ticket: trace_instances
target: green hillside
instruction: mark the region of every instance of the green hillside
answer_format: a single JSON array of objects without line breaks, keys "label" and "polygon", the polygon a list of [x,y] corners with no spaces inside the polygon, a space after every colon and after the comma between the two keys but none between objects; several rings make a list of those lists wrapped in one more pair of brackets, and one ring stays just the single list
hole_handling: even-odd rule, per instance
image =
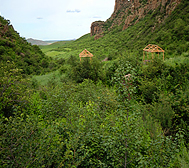
[{"label": "green hillside", "polygon": [[40,74],[49,71],[47,68],[50,61],[51,60],[47,57],[45,55],[39,48],[38,46],[33,46],[29,43],[17,33],[14,29],[12,25],[10,25],[10,21],[6,20],[1,16],[0,17],[0,63],[3,64],[7,63],[7,61],[15,63],[17,68],[23,69],[22,73],[25,74]]},{"label": "green hillside", "polygon": [[[159,8],[150,12],[136,24],[132,24],[127,29],[123,30],[123,25],[113,27],[113,29],[108,29],[111,24],[106,20],[105,25],[106,31],[102,32],[104,36],[96,40],[89,33],[74,41],[67,41],[57,42],[47,46],[31,46],[16,34],[14,38],[25,42],[21,43],[11,42],[13,30],[9,27],[11,38],[3,38],[8,45],[0,45],[5,48],[1,54],[0,85],[0,163],[1,167],[45,167],[102,168],[132,168],[136,167],[143,168],[159,167],[180,168],[189,168],[189,46],[189,4],[188,0],[183,0],[170,15],[160,24],[156,18],[163,17],[164,11]],[[19,53],[14,53],[19,45],[24,55],[30,60],[35,54],[39,56],[40,71],[46,74],[34,72],[28,73],[25,69],[25,57],[19,59]],[[154,53],[155,59],[149,54],[148,61],[143,62],[143,49],[149,44],[156,44],[165,50],[165,62],[162,54]],[[91,59],[85,58],[79,59],[79,55],[85,48],[95,56]],[[7,21],[3,19],[1,24],[7,25]],[[26,74],[23,76],[22,68]],[[144,5],[148,2],[143,0]],[[37,65],[32,63],[33,68]],[[109,60],[103,61],[106,57]],[[14,64],[8,61],[15,61]],[[38,54],[33,52],[38,50]],[[27,74],[34,74],[29,76]]]},{"label": "green hillside", "polygon": [[102,60],[106,57],[108,57],[115,60],[118,55],[128,55],[131,53],[135,55],[134,57],[138,59],[142,60],[143,48],[150,44],[155,44],[159,46],[165,50],[166,59],[174,57],[182,56],[187,59],[189,54],[189,45],[188,40],[189,29],[188,25],[189,19],[189,8],[188,1],[183,1],[165,21],[159,24],[157,20],[158,17],[162,17],[163,13],[160,12],[158,8],[154,12],[150,13],[143,19],[135,25],[131,26],[126,30],[122,31],[122,25],[115,27],[113,30],[104,32],[105,36],[95,41],[94,42],[94,37],[90,37],[90,34],[85,35],[77,40],[67,44],[60,46],[58,46],[50,51],[63,52],[61,57],[67,57],[71,55],[78,56],[81,51],[85,48],[94,54],[98,59]]}]

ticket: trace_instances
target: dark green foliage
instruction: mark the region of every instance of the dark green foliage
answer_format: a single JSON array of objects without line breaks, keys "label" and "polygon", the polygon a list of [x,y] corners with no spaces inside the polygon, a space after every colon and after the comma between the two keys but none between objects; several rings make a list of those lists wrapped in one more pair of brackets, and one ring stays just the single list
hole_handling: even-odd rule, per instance
[{"label": "dark green foliage", "polygon": [[[169,137],[165,138],[162,136],[153,135],[153,139],[145,127],[139,111],[141,109],[133,108],[131,103],[126,109],[115,100],[116,95],[112,94],[108,89],[101,85],[97,86],[89,80],[85,80],[81,85],[71,85],[64,84],[62,87],[50,88],[46,91],[46,100],[42,100],[37,94],[33,95],[32,102],[32,106],[28,108],[28,112],[29,116],[23,118],[23,113],[21,116],[7,119],[0,123],[1,131],[1,145],[0,160],[2,167],[14,167],[18,166],[27,167],[44,167],[75,167],[123,167],[127,164],[127,167],[145,167],[173,165],[177,165],[177,155],[180,151],[179,145],[181,145],[182,135],[178,134],[177,139],[173,140]],[[161,134],[160,126],[157,126],[158,131],[158,135]]]},{"label": "dark green foliage", "polygon": [[24,119],[21,117],[10,118],[3,124],[1,119],[0,132],[1,136],[0,138],[1,142],[0,163],[2,167],[43,167],[56,166],[55,160],[61,162],[59,159],[61,156],[62,151],[60,150],[64,144],[63,143],[63,137],[59,133],[58,129],[55,129],[55,124],[48,126],[48,124],[43,122],[37,117],[33,117],[31,116]]},{"label": "dark green foliage", "polygon": [[81,62],[73,60],[75,58],[71,57],[70,58],[68,61],[71,65],[70,69],[67,71],[70,78],[78,83],[80,83],[84,81],[84,79],[90,79],[96,82],[101,79],[102,81],[101,74],[101,66],[99,62],[95,59],[90,60],[89,58],[83,58],[81,61]]},{"label": "dark green foliage", "polygon": [[[152,117],[160,122],[166,134],[170,134],[181,128],[188,132],[188,117],[187,113],[188,109],[188,101],[189,99],[187,95],[188,91],[188,64],[182,64],[178,65],[178,64],[174,67],[170,67],[159,63],[155,61],[146,66],[143,66],[142,71],[142,78],[140,77],[139,83],[140,85],[138,89],[138,95],[141,94],[141,98],[144,102],[148,104],[153,104],[149,109],[149,113]],[[188,134],[186,134],[186,139],[188,142]]]},{"label": "dark green foliage", "polygon": [[1,63],[0,66],[1,67],[0,72],[0,117],[6,117],[13,116],[14,113],[17,114],[21,113],[28,103],[28,99],[27,94],[31,93],[30,92],[29,88],[26,87],[29,86],[28,81],[28,80],[23,78],[21,74],[22,70],[16,68],[15,64],[10,63],[4,64]]}]

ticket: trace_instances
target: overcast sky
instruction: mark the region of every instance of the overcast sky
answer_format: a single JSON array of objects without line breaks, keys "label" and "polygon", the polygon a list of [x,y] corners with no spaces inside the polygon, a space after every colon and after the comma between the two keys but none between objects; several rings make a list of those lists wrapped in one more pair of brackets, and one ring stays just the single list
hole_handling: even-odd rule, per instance
[{"label": "overcast sky", "polygon": [[105,21],[110,17],[114,10],[115,0],[0,0],[0,15],[9,20],[17,32],[23,37],[27,38],[31,38],[43,40],[61,40],[76,39],[85,34],[90,32],[90,26],[93,21],[101,20]]}]

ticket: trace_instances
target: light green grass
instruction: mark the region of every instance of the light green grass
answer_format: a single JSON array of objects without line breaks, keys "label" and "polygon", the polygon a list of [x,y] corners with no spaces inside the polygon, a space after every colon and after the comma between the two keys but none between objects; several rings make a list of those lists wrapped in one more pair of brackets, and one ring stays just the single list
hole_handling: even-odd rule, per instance
[{"label": "light green grass", "polygon": [[[71,48],[70,48],[64,47],[65,45],[70,43],[73,41],[59,41],[61,42],[57,42],[50,45],[44,46],[40,46],[40,47],[42,51],[45,55],[54,58],[52,59],[57,59],[62,58],[67,59],[70,55]],[[63,50],[60,50],[61,47],[62,49],[62,46],[63,48],[64,46]]]},{"label": "light green grass", "polygon": [[71,41],[58,41],[60,42],[56,42],[49,45],[43,46],[38,46],[43,50],[41,51],[46,51],[60,47],[65,46],[63,45],[73,42]]},{"label": "light green grass", "polygon": [[49,51],[45,53],[46,55],[51,57],[54,58],[60,58],[64,57],[66,52],[60,51],[62,52],[56,51]]},{"label": "light green grass", "polygon": [[59,70],[43,75],[37,76],[33,76],[32,78],[36,79],[39,84],[42,85],[47,85],[50,80],[55,80],[56,83],[60,83],[60,78],[65,76],[65,74],[62,74],[62,76],[59,72]]}]

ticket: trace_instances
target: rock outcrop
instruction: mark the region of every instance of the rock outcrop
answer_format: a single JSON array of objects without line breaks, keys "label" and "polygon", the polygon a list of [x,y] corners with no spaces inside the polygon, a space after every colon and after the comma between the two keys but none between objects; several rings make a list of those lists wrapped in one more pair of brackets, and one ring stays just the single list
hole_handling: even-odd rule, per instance
[{"label": "rock outcrop", "polygon": [[93,22],[91,25],[91,36],[96,35],[102,34],[103,33],[103,29],[104,23],[103,21],[95,21],[97,22]]},{"label": "rock outcrop", "polygon": [[14,27],[11,25],[5,24],[4,26],[0,21],[0,37],[1,37],[7,33],[9,31],[11,31],[11,29],[14,30]]}]

